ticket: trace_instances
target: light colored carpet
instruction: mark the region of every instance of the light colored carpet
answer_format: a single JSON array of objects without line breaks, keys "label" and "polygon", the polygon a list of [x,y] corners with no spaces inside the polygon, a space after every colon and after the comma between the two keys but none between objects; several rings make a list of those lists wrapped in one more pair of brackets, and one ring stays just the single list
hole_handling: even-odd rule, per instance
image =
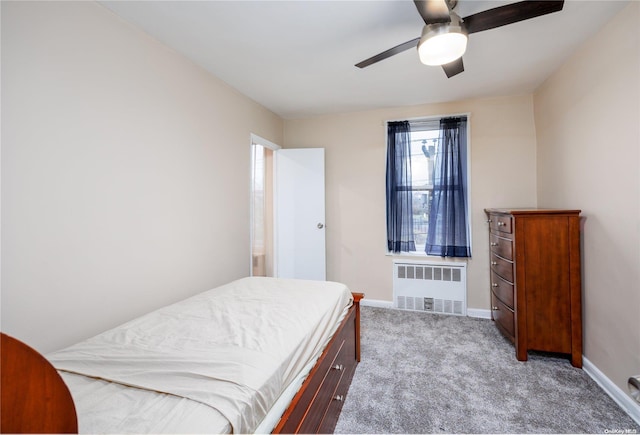
[{"label": "light colored carpet", "polygon": [[600,433],[620,431],[628,433],[640,433],[640,427],[582,370],[573,367],[566,358],[530,353],[528,362],[517,362],[513,345],[500,334],[490,320],[367,307],[362,307],[362,360],[357,369],[334,433]]}]

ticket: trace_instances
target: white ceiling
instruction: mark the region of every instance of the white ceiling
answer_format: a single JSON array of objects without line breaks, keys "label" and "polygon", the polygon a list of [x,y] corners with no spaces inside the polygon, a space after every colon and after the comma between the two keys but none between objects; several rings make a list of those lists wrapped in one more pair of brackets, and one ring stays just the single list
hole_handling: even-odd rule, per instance
[{"label": "white ceiling", "polygon": [[[560,12],[471,35],[464,59],[465,72],[448,80],[440,67],[421,65],[416,50],[412,49],[364,69],[355,68],[354,64],[391,47],[420,36],[423,24],[412,0],[361,0],[233,1],[151,1],[103,1],[99,2],[121,17],[187,57],[244,94],[285,118],[297,118],[322,114],[458,100],[472,98],[530,93],[538,86],[584,41],[598,30],[628,2],[608,0],[568,0]],[[463,17],[514,1],[460,0],[456,11]]]}]

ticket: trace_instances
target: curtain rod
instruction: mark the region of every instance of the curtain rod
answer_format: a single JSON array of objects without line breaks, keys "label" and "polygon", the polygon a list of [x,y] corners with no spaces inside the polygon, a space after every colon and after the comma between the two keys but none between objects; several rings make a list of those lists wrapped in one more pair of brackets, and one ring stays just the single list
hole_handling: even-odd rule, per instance
[{"label": "curtain rod", "polygon": [[431,120],[435,120],[450,117],[455,117],[466,116],[469,120],[471,113],[467,111],[466,113],[462,113],[442,115],[434,115],[415,117],[399,119],[391,119],[383,120],[382,123],[384,125],[390,122],[407,121],[412,122],[410,121]]}]

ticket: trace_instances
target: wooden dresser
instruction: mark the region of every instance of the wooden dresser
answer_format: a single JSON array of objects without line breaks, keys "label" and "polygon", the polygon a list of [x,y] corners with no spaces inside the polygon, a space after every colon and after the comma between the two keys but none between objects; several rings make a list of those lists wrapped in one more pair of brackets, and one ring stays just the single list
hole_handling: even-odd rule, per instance
[{"label": "wooden dresser", "polygon": [[500,331],[514,343],[518,360],[526,361],[528,350],[570,354],[572,366],[582,367],[581,271],[580,244],[580,210],[530,209],[485,209],[489,222],[491,300],[492,318]]}]

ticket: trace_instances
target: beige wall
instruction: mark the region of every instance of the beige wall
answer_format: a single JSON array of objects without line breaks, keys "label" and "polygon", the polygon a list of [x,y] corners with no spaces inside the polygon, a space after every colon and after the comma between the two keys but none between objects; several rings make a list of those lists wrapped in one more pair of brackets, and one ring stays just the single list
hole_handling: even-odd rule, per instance
[{"label": "beige wall", "polygon": [[1,329],[45,352],[67,345],[148,311],[249,273],[249,197],[250,133],[254,133],[275,142],[282,142],[282,120],[94,2],[2,2],[2,260]]},{"label": "beige wall", "polygon": [[368,299],[392,301],[392,257],[386,255],[385,186],[386,135],[385,121],[426,116],[469,113],[471,133],[471,193],[473,259],[468,262],[468,304],[470,308],[489,309],[488,236],[483,208],[507,206],[536,206],[535,134],[532,96],[510,97],[370,111],[285,121],[284,147],[324,147],[326,151],[326,201],[327,279],[344,282],[354,291],[365,292]]},{"label": "beige wall", "polygon": [[640,374],[640,197],[640,26],[640,3],[632,2],[578,51],[535,94],[535,114],[538,142],[538,202],[540,206],[577,208],[583,210],[583,273],[584,355],[626,393],[626,381],[629,376]]}]

